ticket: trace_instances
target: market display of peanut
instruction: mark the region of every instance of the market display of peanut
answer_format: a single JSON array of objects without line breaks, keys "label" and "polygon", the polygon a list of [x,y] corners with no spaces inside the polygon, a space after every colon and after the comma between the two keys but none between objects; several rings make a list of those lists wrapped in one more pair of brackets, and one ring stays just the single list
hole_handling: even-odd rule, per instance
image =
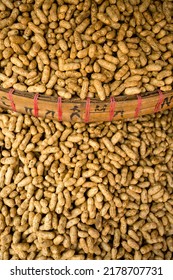
[{"label": "market display of peanut", "polygon": [[173,78],[173,2],[169,0],[148,0],[144,1],[140,0],[61,0],[57,1],[53,0],[9,0],[0,2],[0,85],[4,88],[13,88],[20,91],[37,92],[50,96],[60,96],[67,99],[78,97],[82,99],[89,97],[104,100],[107,96],[132,95],[147,92],[151,92],[159,88],[163,91],[172,90]]},{"label": "market display of peanut", "polygon": [[148,115],[132,121],[102,122],[88,124],[80,123],[59,122],[1,110],[0,120],[0,258],[4,260],[59,260],[63,259],[78,260],[116,260],[120,259],[131,260],[173,260],[173,127],[173,111],[165,111],[152,116]]}]

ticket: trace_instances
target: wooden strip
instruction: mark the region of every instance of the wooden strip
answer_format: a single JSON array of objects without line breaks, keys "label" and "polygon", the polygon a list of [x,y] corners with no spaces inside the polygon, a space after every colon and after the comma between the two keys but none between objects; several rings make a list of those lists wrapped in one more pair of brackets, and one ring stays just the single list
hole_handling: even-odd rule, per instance
[{"label": "wooden strip", "polygon": [[[86,100],[74,99],[69,100],[62,100],[62,120],[72,122],[84,122],[85,118]],[[119,97],[115,97],[116,106],[113,118],[112,120],[129,119],[134,118],[136,109],[138,105],[138,99],[134,96],[127,97],[125,96],[121,96]],[[108,100],[102,101],[91,98],[90,105],[90,113],[89,122],[110,121],[110,98],[106,99]],[[58,98],[46,96],[40,94],[38,98],[38,117],[54,119],[58,120],[57,111],[57,102]],[[15,104],[17,112],[32,115],[34,115],[34,110],[33,103],[34,93],[23,92],[15,91],[13,94],[13,100]],[[158,92],[154,92],[150,93],[141,94],[142,102],[138,118],[140,115],[153,114],[158,101]],[[163,93],[164,99],[160,109],[161,111],[173,108],[173,91]],[[8,98],[9,89],[7,90],[0,88],[0,106],[6,109],[11,110],[11,104]]]}]

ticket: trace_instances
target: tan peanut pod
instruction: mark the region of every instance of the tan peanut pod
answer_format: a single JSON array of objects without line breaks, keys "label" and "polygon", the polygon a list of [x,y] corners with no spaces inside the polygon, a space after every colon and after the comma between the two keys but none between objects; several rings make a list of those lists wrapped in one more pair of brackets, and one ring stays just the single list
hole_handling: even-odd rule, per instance
[{"label": "tan peanut pod", "polygon": [[15,183],[14,185],[13,183],[9,185],[4,187],[3,188],[0,193],[1,197],[4,198],[2,197],[7,197],[15,188]]},{"label": "tan peanut pod", "polygon": [[127,240],[127,243],[132,249],[139,250],[139,246],[138,243],[131,238]]},{"label": "tan peanut pod", "polygon": [[116,65],[103,59],[98,59],[97,62],[98,62],[100,66],[109,71],[115,72],[116,69]]},{"label": "tan peanut pod", "polygon": [[23,179],[18,183],[18,187],[25,187],[25,186],[30,184],[32,181],[32,177],[30,176],[28,177],[27,177]]},{"label": "tan peanut pod", "polygon": [[9,166],[5,175],[5,185],[9,185],[11,182],[14,171],[12,167],[11,169],[11,166]]},{"label": "tan peanut pod", "polygon": [[162,67],[158,64],[154,63],[152,64],[148,64],[146,67],[147,71],[159,71],[157,72],[161,71]]},{"label": "tan peanut pod", "polygon": [[126,95],[135,95],[140,93],[141,91],[141,89],[137,87],[129,87],[131,88],[126,88],[124,92]]},{"label": "tan peanut pod", "polygon": [[173,241],[171,237],[172,236],[169,236],[166,241],[167,244],[170,251],[172,252],[173,250]]},{"label": "tan peanut pod", "polygon": [[12,157],[5,157],[7,158],[2,158],[1,161],[2,164],[7,165],[11,165],[16,163],[16,159]]},{"label": "tan peanut pod", "polygon": [[23,69],[24,68],[21,68],[17,66],[13,66],[12,68],[13,72],[22,76],[27,77],[28,75],[28,71]]},{"label": "tan peanut pod", "polygon": [[101,100],[104,100],[106,98],[105,93],[105,91],[103,87],[101,82],[98,80],[94,80],[94,86],[98,95]]},{"label": "tan peanut pod", "polygon": [[28,87],[28,91],[31,92],[39,93],[37,92],[41,93],[44,93],[46,91],[46,87],[42,84],[38,85],[40,84],[36,84],[32,86],[30,86]]},{"label": "tan peanut pod", "polygon": [[105,60],[114,64],[117,65],[119,64],[119,59],[109,54],[105,54],[104,56]]},{"label": "tan peanut pod", "polygon": [[50,76],[50,67],[48,65],[44,66],[44,67],[41,80],[43,84],[47,84],[49,80]]},{"label": "tan peanut pod", "polygon": [[97,45],[95,44],[90,44],[88,54],[90,58],[91,58],[95,57],[97,49]]},{"label": "tan peanut pod", "polygon": [[80,134],[76,135],[72,135],[68,136],[67,140],[71,142],[76,143],[80,142],[82,139],[82,135]]},{"label": "tan peanut pod", "polygon": [[13,87],[13,86],[17,81],[17,75],[15,72],[11,78],[7,78],[7,80],[6,80],[2,83],[2,87],[5,88],[9,88]]},{"label": "tan peanut pod", "polygon": [[63,71],[71,71],[76,70],[80,68],[80,63],[74,62],[75,63],[71,63],[73,62],[65,64],[63,66]]},{"label": "tan peanut pod", "polygon": [[109,18],[106,14],[102,13],[97,13],[97,18],[102,22],[107,25],[110,25],[111,23],[110,19]]},{"label": "tan peanut pod", "polygon": [[89,234],[92,238],[97,239],[98,238],[100,234],[99,233],[96,229],[92,228],[89,228],[88,231]]},{"label": "tan peanut pod", "polygon": [[51,239],[49,240],[54,239],[55,235],[55,233],[53,232],[47,231],[49,232],[40,231],[38,231],[36,232],[38,237],[44,239]]},{"label": "tan peanut pod", "polygon": [[62,244],[60,243],[64,240],[64,236],[62,235],[58,235],[54,238],[53,243],[56,245]]},{"label": "tan peanut pod", "polygon": [[17,35],[13,35],[9,37],[10,41],[13,43],[17,44],[21,44],[25,43],[25,39],[22,37]]},{"label": "tan peanut pod", "polygon": [[159,81],[167,77],[171,76],[171,74],[172,74],[170,70],[163,70],[160,72],[159,73],[157,76],[157,80],[159,80]]},{"label": "tan peanut pod", "polygon": [[151,251],[153,247],[151,246],[153,245],[148,244],[143,246],[142,246],[140,250],[142,254],[142,255],[146,254]]},{"label": "tan peanut pod", "polygon": [[123,136],[121,132],[119,131],[115,133],[111,139],[112,144],[115,145],[121,140]]},{"label": "tan peanut pod", "polygon": [[102,184],[98,184],[98,186],[103,195],[105,196],[106,200],[110,201],[111,199],[112,201],[112,195],[106,187]]},{"label": "tan peanut pod", "polygon": [[81,91],[80,96],[81,99],[85,99],[87,96],[89,87],[89,83],[88,79],[84,79],[82,83],[82,87]]},{"label": "tan peanut pod", "polygon": [[157,194],[152,195],[152,199],[155,200],[157,200],[163,196],[164,192],[164,191],[162,188],[161,190],[156,193]]},{"label": "tan peanut pod", "polygon": [[128,156],[132,159],[134,159],[134,160],[139,156],[133,152],[129,147],[123,144],[122,143],[121,147],[123,150],[127,155]]},{"label": "tan peanut pod", "polygon": [[143,167],[139,166],[140,167],[137,167],[134,173],[134,178],[138,180],[140,177],[141,179],[141,177],[143,173]]},{"label": "tan peanut pod", "polygon": [[78,218],[74,218],[70,220],[69,220],[66,225],[66,228],[70,228],[77,224],[79,224],[77,223],[81,220]]},{"label": "tan peanut pod", "polygon": [[159,40],[160,44],[161,44],[165,45],[164,44],[172,43],[173,39],[173,38],[172,34],[170,34],[165,36],[161,39],[160,38],[160,42]]},{"label": "tan peanut pod", "polygon": [[111,19],[112,21],[117,22],[119,21],[119,14],[116,13],[117,10],[113,7],[115,6],[110,7],[109,5],[106,9],[106,12]]},{"label": "tan peanut pod", "polygon": [[148,190],[148,194],[151,195],[153,195],[157,193],[161,190],[161,185],[160,184],[156,184],[156,185],[152,187]]},{"label": "tan peanut pod", "polygon": [[35,33],[35,41],[40,45],[43,50],[46,50],[47,48],[47,44],[45,39],[42,34],[38,33]]},{"label": "tan peanut pod", "polygon": [[1,73],[0,74],[0,80],[4,82],[8,80],[8,78],[5,74]]},{"label": "tan peanut pod", "polygon": [[109,151],[110,152],[114,152],[114,147],[112,143],[107,137],[103,137],[102,140],[104,144]]},{"label": "tan peanut pod", "polygon": [[157,227],[156,223],[152,222],[148,223],[150,222],[146,223],[142,228],[142,231],[149,231],[149,230],[157,228]]}]

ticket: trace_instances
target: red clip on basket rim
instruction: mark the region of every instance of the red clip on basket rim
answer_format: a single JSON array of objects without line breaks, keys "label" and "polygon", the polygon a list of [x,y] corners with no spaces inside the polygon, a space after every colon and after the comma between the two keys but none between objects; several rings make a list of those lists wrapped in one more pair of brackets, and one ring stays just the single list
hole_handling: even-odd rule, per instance
[{"label": "red clip on basket rim", "polygon": [[90,114],[90,99],[88,96],[86,100],[85,115],[84,122],[87,123],[89,122]]},{"label": "red clip on basket rim", "polygon": [[139,114],[141,110],[142,102],[142,97],[139,95],[137,95],[137,97],[138,101],[137,106],[135,110],[135,114],[134,117],[137,118],[138,118]]},{"label": "red clip on basket rim", "polygon": [[62,121],[62,97],[58,97],[57,105],[57,109],[58,121]]},{"label": "red clip on basket rim", "polygon": [[116,105],[116,103],[114,97],[110,97],[110,109],[109,120],[112,121],[114,116]]},{"label": "red clip on basket rim", "polygon": [[10,89],[8,93],[7,93],[9,101],[10,101],[10,106],[11,104],[12,111],[16,112],[16,108],[15,104],[13,100],[13,94],[15,90],[14,89]]},{"label": "red clip on basket rim", "polygon": [[34,116],[37,117],[38,117],[38,99],[39,95],[37,92],[34,96]]}]

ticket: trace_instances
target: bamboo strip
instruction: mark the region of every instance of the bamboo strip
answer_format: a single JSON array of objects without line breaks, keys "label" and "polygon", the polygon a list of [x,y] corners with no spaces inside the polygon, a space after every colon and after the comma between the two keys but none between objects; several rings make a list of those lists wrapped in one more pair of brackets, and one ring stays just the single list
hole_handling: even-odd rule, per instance
[{"label": "bamboo strip", "polygon": [[[62,120],[72,122],[84,122],[86,114],[86,100],[74,99],[69,100],[62,100]],[[136,109],[138,105],[138,101],[137,96],[122,96],[118,97],[115,97],[115,111],[112,121],[123,119],[130,119],[134,118]],[[92,99],[90,101],[89,122],[110,121],[110,99],[103,101]],[[32,115],[34,115],[34,98],[35,94],[33,93],[15,91],[12,95],[12,99],[14,103],[17,112]],[[38,117],[54,119],[58,119],[58,105],[56,97],[52,97],[41,95],[39,95],[38,100]],[[154,111],[159,99],[159,95],[158,92],[153,92],[149,93],[145,93],[141,95],[142,99],[141,109],[139,113],[138,117],[143,115],[150,114],[154,113]],[[8,95],[8,90],[0,88],[0,107],[10,110],[14,109]],[[160,107],[160,111],[173,108],[173,91],[169,91],[164,93],[163,92],[164,100]]]}]

